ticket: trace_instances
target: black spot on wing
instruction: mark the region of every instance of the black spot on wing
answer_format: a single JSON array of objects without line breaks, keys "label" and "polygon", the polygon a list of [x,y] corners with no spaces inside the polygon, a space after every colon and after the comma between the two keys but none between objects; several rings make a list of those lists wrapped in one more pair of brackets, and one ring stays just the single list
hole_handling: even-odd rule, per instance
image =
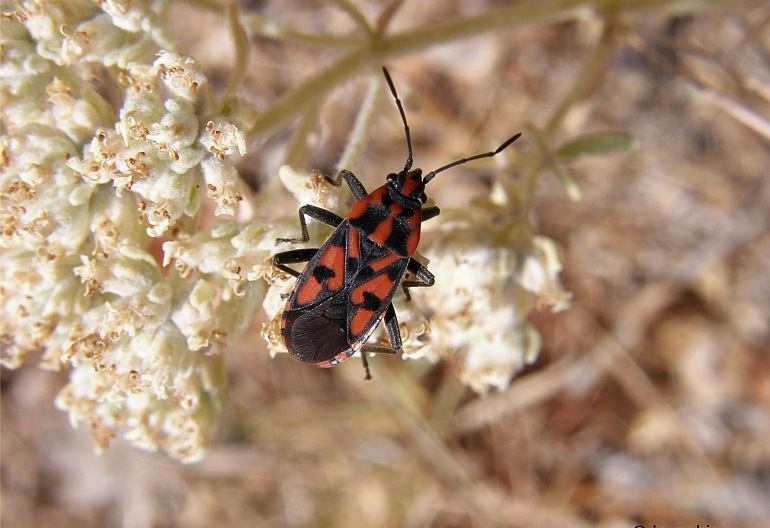
[{"label": "black spot on wing", "polygon": [[312,277],[315,281],[324,286],[319,294],[310,301],[302,305],[304,307],[323,301],[335,294],[336,290],[329,290],[325,287],[327,282],[330,278],[337,277],[338,272],[328,266],[319,264],[319,260],[326,254],[329,248],[338,247],[344,247],[347,243],[347,236],[348,232],[347,225],[344,221],[329,237],[323,245],[318,250],[307,266],[305,270],[299,278],[291,295],[292,303],[295,307],[300,305],[297,299],[299,293],[307,282]]},{"label": "black spot on wing", "polygon": [[382,307],[383,301],[374,294],[370,292],[366,291],[363,295],[364,299],[363,308],[370,311],[378,311]]},{"label": "black spot on wing", "polygon": [[390,266],[387,270],[389,280],[394,281],[399,281],[403,274],[403,270],[404,266]]},{"label": "black spot on wing", "polygon": [[360,269],[358,273],[356,278],[357,282],[363,282],[367,281],[373,277],[374,277],[375,273],[373,269],[369,264]]},{"label": "black spot on wing", "polygon": [[322,265],[317,265],[313,270],[313,275],[316,280],[321,283],[331,278],[336,276],[336,273],[330,268],[326,266]]}]

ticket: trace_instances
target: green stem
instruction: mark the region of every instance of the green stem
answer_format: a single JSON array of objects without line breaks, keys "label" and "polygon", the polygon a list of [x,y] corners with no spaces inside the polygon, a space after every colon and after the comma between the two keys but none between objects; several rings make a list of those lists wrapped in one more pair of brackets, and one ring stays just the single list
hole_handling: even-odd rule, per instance
[{"label": "green stem", "polygon": [[330,0],[335,4],[349,16],[359,28],[363,30],[370,37],[374,36],[374,32],[371,26],[361,11],[356,6],[356,5],[348,0]]},{"label": "green stem", "polygon": [[384,89],[384,84],[380,76],[371,76],[369,87],[366,96],[357,116],[356,121],[351,132],[344,151],[337,165],[337,170],[346,169],[355,172],[359,165],[365,147],[368,141],[372,127],[374,123],[374,118],[378,115],[379,105]]},{"label": "green stem", "polygon": [[572,106],[589,92],[591,87],[597,84],[597,80],[601,78],[601,73],[606,67],[614,49],[614,40],[615,30],[611,21],[605,23],[600,37],[592,53],[583,64],[582,70],[569,91],[555,110],[542,131],[545,140],[548,141],[555,132]]},{"label": "green stem", "polygon": [[[261,114],[249,132],[250,136],[265,134],[286,124],[303,110],[307,104],[317,104],[317,100],[322,98],[335,86],[347,78],[361,71],[381,66],[387,60],[425,49],[433,45],[478,35],[503,28],[511,28],[530,23],[569,18],[577,8],[593,8],[597,11],[609,13],[643,11],[678,5],[680,0],[592,0],[543,0],[536,2],[516,4],[483,13],[464,17],[427,27],[420,27],[403,32],[372,39],[360,48],[344,55],[322,70],[310,77],[296,89],[277,100]],[[729,0],[708,0],[703,3],[718,5],[727,4]]]},{"label": "green stem", "polygon": [[307,33],[301,32],[288,27],[278,25],[262,17],[252,13],[242,15],[241,20],[243,26],[249,28],[253,34],[277,40],[302,44],[318,47],[324,47],[328,48],[341,47],[350,48],[360,45],[361,41],[360,35],[338,35]]},{"label": "green stem", "polygon": [[284,158],[284,164],[294,167],[299,166],[300,157],[305,148],[307,136],[316,124],[319,111],[319,107],[316,105],[314,106],[308,106],[301,118],[298,125],[294,131]]},{"label": "green stem", "polygon": [[[538,176],[549,163],[550,152],[549,147],[552,137],[558,129],[570,108],[587,93],[592,85],[596,83],[601,71],[607,64],[612,52],[615,31],[613,24],[609,22],[604,25],[602,32],[591,54],[585,62],[581,71],[573,84],[543,128],[538,129],[533,125],[527,125],[541,155],[530,157],[530,163],[522,169],[525,196],[532,196],[535,191]],[[525,200],[524,203],[531,203],[531,200]],[[549,164],[554,168],[554,164]]]},{"label": "green stem", "polygon": [[261,113],[248,133],[249,137],[264,134],[282,126],[304,111],[307,106],[316,106],[326,95],[329,91],[344,79],[351,76],[362,68],[362,51],[356,51],[345,56],[326,68],[315,74],[291,92],[279,99]]},{"label": "green stem", "polygon": [[384,34],[391,22],[393,18],[406,0],[391,0],[381,11],[375,23],[374,30],[377,36]]},{"label": "green stem", "polygon": [[233,93],[240,86],[246,70],[249,52],[248,38],[241,23],[240,11],[236,1],[230,1],[227,6],[227,14],[235,50],[235,62],[226,89],[227,92]]},{"label": "green stem", "polygon": [[222,13],[226,6],[222,1],[218,0],[188,0],[184,3],[188,6],[193,6],[209,11],[217,13]]}]

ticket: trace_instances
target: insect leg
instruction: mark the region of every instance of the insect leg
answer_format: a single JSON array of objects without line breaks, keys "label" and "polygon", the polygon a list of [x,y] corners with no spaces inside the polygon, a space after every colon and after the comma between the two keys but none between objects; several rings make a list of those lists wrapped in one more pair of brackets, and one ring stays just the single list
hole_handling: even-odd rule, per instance
[{"label": "insect leg", "polygon": [[435,277],[428,269],[413,258],[410,258],[407,266],[407,270],[412,273],[417,280],[402,280],[402,288],[405,294],[407,301],[411,301],[411,297],[408,288],[417,287],[430,287],[434,285],[435,281]]},{"label": "insect leg", "polygon": [[432,219],[440,214],[440,209],[436,206],[431,206],[422,208],[422,222]]},{"label": "insect leg", "polygon": [[395,310],[391,302],[384,317],[384,320],[390,343],[392,348],[388,353],[396,353],[401,349],[402,343],[399,327],[399,325]]},{"label": "insect leg", "polygon": [[393,305],[390,304],[384,316],[384,321],[391,347],[372,345],[364,345],[360,351],[363,363],[366,373],[365,380],[371,379],[371,376],[368,365],[367,354],[372,353],[379,353],[396,354],[400,351],[402,344],[398,320]]},{"label": "insect leg", "polygon": [[333,178],[320,171],[317,171],[326,181],[335,186],[340,186],[343,180],[346,182],[351,192],[357,200],[367,195],[368,193],[363,185],[354,174],[350,170],[342,169],[335,178]]},{"label": "insect leg", "polygon": [[361,353],[362,363],[365,370],[365,380],[371,380],[372,378],[369,367],[368,361],[365,350],[361,350]]},{"label": "insect leg", "polygon": [[302,238],[280,238],[276,239],[276,244],[287,242],[297,243],[300,242],[307,242],[309,239],[306,217],[309,217],[328,225],[336,227],[343,221],[343,218],[330,211],[324,209],[313,205],[308,204],[299,208],[299,216],[302,234]]},{"label": "insect leg", "polygon": [[301,273],[288,266],[288,264],[294,264],[311,260],[318,250],[318,248],[305,248],[303,249],[292,250],[276,254],[273,257],[273,265],[279,269],[296,277],[299,277]]},{"label": "insect leg", "polygon": [[336,179],[331,181],[336,185],[340,185],[341,184],[340,180],[344,180],[347,184],[351,192],[357,200],[362,198],[368,194],[364,186],[353,173],[347,170],[343,169],[339,173]]}]

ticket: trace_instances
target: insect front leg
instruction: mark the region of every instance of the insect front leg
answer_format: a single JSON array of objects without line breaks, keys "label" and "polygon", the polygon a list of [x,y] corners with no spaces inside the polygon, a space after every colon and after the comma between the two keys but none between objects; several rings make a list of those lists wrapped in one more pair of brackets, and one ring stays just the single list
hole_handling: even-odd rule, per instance
[{"label": "insect front leg", "polygon": [[[309,241],[309,235],[306,218],[309,217],[336,228],[343,220],[343,218],[330,211],[310,204],[307,204],[299,208],[299,217],[302,235],[300,238],[280,238],[276,239],[276,244],[287,242],[296,243]],[[353,173],[347,170],[341,170],[336,179],[332,178],[323,173],[319,172],[323,177],[333,185],[337,186],[341,185],[342,179],[346,182],[351,192],[357,200],[360,199],[368,194],[364,186]]]},{"label": "insect front leg", "polygon": [[350,171],[342,169],[334,179],[324,175],[324,176],[332,185],[339,186],[341,185],[341,180],[344,180],[348,186],[351,192],[357,200],[362,198],[368,194],[365,188],[358,178]]},{"label": "insect front leg", "polygon": [[273,265],[279,269],[295,277],[299,277],[302,273],[288,266],[288,264],[293,264],[310,261],[319,249],[317,248],[305,248],[303,249],[292,250],[276,254],[273,257]]},{"label": "insect front leg", "polygon": [[411,301],[411,296],[408,289],[414,287],[430,287],[434,285],[435,281],[435,277],[425,266],[421,264],[414,258],[410,258],[406,269],[418,280],[402,280],[402,288],[405,294],[407,301]]},{"label": "insect front leg", "polygon": [[351,192],[357,200],[367,195],[368,193],[363,185],[351,171],[343,169],[334,178],[326,174],[319,170],[315,170],[314,172],[321,175],[325,180],[335,187],[339,187],[343,180],[346,182]]},{"label": "insect front leg", "polygon": [[430,206],[422,208],[422,222],[429,220],[439,215],[440,211],[439,207],[435,206]]},{"label": "insect front leg", "polygon": [[366,374],[365,379],[370,381],[371,377],[368,364],[367,354],[372,353],[379,353],[396,354],[400,351],[402,344],[398,321],[394,307],[390,304],[384,316],[384,322],[390,343],[391,347],[372,345],[364,345],[360,351]]},{"label": "insect front leg", "polygon": [[276,244],[287,242],[296,243],[309,241],[309,233],[308,231],[306,217],[312,218],[318,221],[331,226],[336,227],[343,221],[343,218],[330,211],[324,209],[313,205],[308,204],[299,208],[299,214],[302,236],[301,238],[280,238],[276,239]]}]

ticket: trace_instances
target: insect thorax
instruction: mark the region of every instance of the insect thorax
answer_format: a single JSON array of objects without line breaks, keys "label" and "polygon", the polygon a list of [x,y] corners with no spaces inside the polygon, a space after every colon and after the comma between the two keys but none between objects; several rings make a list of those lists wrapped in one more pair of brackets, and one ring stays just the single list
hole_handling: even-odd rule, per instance
[{"label": "insect thorax", "polygon": [[351,226],[358,229],[368,238],[379,245],[403,257],[407,257],[414,253],[419,241],[422,212],[420,207],[405,207],[400,203],[392,201],[389,195],[393,191],[388,188],[390,184],[386,184],[360,200],[354,205],[348,217]]}]

